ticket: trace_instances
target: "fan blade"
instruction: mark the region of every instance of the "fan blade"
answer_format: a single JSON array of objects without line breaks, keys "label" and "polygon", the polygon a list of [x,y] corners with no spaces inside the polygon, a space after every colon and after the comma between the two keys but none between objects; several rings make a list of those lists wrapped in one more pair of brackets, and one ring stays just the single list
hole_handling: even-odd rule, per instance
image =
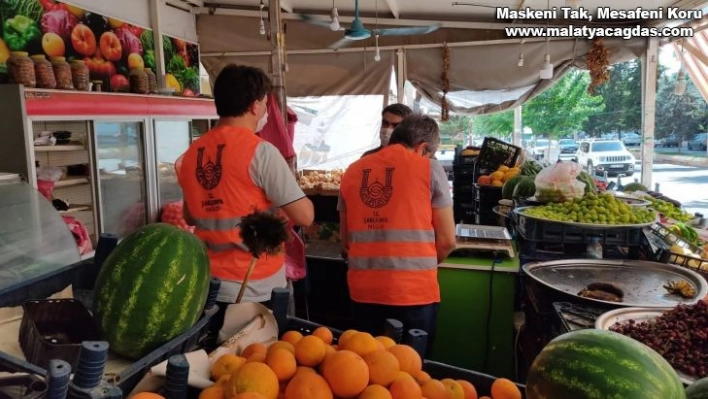
[{"label": "fan blade", "polygon": [[406,27],[392,28],[378,29],[371,32],[375,35],[386,36],[395,36],[418,35],[423,35],[431,33],[437,30],[441,27],[441,24],[435,24],[426,26]]},{"label": "fan blade", "polygon": [[345,47],[351,43],[351,40],[345,37],[343,37],[343,38],[334,43],[329,46],[328,47],[328,48],[333,49],[338,49],[344,47]]},{"label": "fan blade", "polygon": [[[316,18],[310,15],[304,14],[298,14],[301,20],[302,20],[310,24],[326,28],[330,30],[332,30],[330,24],[331,26],[331,21],[324,20]],[[336,31],[344,31],[345,29],[344,27],[340,26],[340,28]]]}]

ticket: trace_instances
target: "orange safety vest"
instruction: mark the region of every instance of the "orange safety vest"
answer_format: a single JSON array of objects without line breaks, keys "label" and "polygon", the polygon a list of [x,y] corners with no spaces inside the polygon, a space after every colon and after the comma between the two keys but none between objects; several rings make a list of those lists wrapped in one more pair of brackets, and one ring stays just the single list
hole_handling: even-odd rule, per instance
[{"label": "orange safety vest", "polygon": [[[259,143],[263,141],[249,130],[244,128],[218,127],[211,130],[192,143],[176,165],[178,179],[183,191],[184,199],[195,222],[195,234],[206,244],[210,260],[211,274],[222,279],[240,282],[244,279],[252,257],[247,248],[242,242],[239,225],[241,218],[255,211],[272,211],[272,205],[265,195],[263,189],[255,185],[249,173],[249,169]],[[275,274],[284,265],[284,254],[272,256],[264,254],[259,258],[250,280],[263,280]]]},{"label": "orange safety vest", "polygon": [[437,253],[435,245],[435,234],[432,222],[431,189],[431,176],[429,160],[399,145],[391,145],[352,164],[342,177],[341,194],[345,200],[349,247],[348,260],[348,282],[351,298],[356,302],[404,306],[423,305],[440,302],[440,295],[437,274]]}]

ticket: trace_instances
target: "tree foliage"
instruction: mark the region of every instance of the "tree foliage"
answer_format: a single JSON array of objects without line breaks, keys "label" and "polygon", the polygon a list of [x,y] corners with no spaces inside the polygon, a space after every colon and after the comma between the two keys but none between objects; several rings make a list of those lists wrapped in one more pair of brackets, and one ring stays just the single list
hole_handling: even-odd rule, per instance
[{"label": "tree foliage", "polygon": [[[522,117],[524,126],[530,127],[535,134],[555,138],[572,134],[581,129],[583,125],[591,116],[602,111],[604,107],[602,95],[592,96],[586,93],[590,78],[586,71],[573,70],[567,74],[553,86],[531,100],[522,106]],[[483,136],[487,135],[498,136],[509,135],[514,129],[513,110],[505,112],[475,117],[473,122],[475,135]]]}]

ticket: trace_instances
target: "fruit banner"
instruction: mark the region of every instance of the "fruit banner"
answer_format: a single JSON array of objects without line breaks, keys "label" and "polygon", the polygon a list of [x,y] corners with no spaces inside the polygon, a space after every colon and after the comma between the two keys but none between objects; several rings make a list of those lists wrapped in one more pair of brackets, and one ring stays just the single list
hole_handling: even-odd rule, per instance
[{"label": "fruit banner", "polygon": [[[103,81],[103,91],[124,92],[130,91],[128,76],[132,68],[150,68],[155,72],[155,48],[152,31],[141,27],[52,0],[1,0],[0,5],[0,65],[5,72],[7,59],[12,51],[27,51],[30,56],[42,54],[48,57],[66,57],[67,61],[84,60],[90,72],[90,79]],[[166,86],[175,89],[175,93],[185,96],[199,95],[200,84],[199,71],[199,49],[197,44],[164,35],[162,39],[165,53]]]}]

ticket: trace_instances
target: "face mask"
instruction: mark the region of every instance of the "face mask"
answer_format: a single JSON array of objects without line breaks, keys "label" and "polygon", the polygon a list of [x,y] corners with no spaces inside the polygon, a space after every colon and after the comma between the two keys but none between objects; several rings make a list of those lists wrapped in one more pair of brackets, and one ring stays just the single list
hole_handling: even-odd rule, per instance
[{"label": "face mask", "polygon": [[268,118],[268,114],[267,109],[266,111],[262,117],[257,123],[256,129],[255,132],[259,132],[264,128],[267,123]]},{"label": "face mask", "polygon": [[381,128],[380,130],[380,134],[381,146],[387,146],[391,137],[393,130],[392,128]]}]

